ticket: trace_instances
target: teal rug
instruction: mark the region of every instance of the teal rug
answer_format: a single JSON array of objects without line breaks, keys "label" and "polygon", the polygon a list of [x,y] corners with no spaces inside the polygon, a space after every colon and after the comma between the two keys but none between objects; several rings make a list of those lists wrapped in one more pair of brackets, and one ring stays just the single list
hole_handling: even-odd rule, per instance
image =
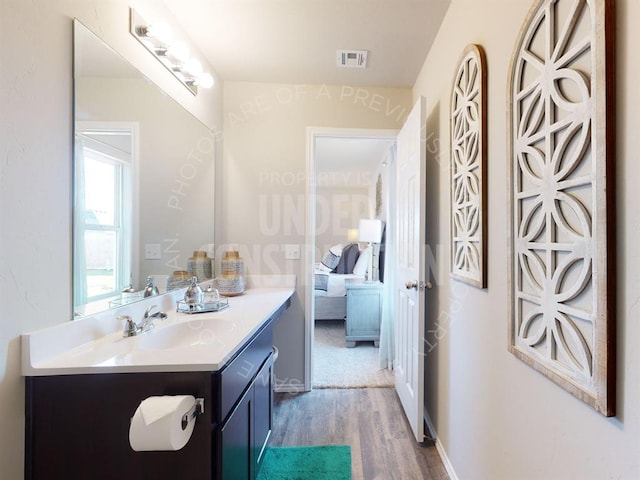
[{"label": "teal rug", "polygon": [[351,480],[351,452],[349,446],[330,445],[331,446],[281,447],[270,447],[266,450],[265,455],[257,480]]}]

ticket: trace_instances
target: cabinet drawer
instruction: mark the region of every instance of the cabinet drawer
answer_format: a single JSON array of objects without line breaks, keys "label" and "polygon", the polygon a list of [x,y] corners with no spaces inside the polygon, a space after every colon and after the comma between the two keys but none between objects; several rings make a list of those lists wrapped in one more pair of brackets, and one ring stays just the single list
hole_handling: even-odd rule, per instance
[{"label": "cabinet drawer", "polygon": [[217,400],[216,407],[212,420],[221,424],[231,411],[244,392],[250,384],[265,361],[272,352],[273,344],[272,324],[270,320],[255,337],[246,345],[240,351],[223,370],[213,375],[213,398]]}]

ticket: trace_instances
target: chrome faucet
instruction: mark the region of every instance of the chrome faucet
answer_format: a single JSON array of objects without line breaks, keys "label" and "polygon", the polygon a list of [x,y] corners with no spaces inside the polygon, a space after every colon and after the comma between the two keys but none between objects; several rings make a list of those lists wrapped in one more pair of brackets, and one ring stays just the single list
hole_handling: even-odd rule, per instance
[{"label": "chrome faucet", "polygon": [[142,332],[143,333],[152,329],[155,325],[153,322],[154,319],[158,318],[162,320],[166,319],[167,315],[163,312],[159,311],[152,313],[153,309],[157,308],[157,305],[153,305],[145,310],[143,317],[143,322],[141,326]]},{"label": "chrome faucet", "polygon": [[124,323],[123,337],[129,337],[138,335],[149,331],[155,327],[154,321],[157,317],[163,320],[168,316],[163,312],[159,311],[151,313],[154,308],[157,308],[157,305],[154,305],[145,310],[141,324],[137,324],[129,315],[121,315],[117,317],[117,320],[126,322]]}]

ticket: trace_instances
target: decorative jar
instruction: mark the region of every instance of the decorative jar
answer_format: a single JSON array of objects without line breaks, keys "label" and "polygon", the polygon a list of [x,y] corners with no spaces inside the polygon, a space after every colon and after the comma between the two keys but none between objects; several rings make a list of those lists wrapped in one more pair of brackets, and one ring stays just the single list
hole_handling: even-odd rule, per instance
[{"label": "decorative jar", "polygon": [[205,251],[194,251],[192,257],[188,259],[187,270],[190,276],[196,276],[199,282],[201,282],[212,278],[212,262]]},{"label": "decorative jar", "polygon": [[231,296],[243,294],[245,290],[244,269],[244,262],[237,251],[226,251],[221,262],[221,276],[215,280],[215,285],[221,295]]}]

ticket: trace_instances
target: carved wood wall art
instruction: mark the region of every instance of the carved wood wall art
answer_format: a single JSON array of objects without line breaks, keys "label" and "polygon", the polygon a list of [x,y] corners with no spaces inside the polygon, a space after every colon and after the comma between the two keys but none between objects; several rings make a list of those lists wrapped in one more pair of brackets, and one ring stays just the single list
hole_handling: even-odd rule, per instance
[{"label": "carved wood wall art", "polygon": [[486,287],[486,130],[486,61],[482,48],[476,45],[468,45],[460,59],[454,79],[451,100],[451,243],[451,276],[480,288]]},{"label": "carved wood wall art", "polygon": [[510,133],[508,158],[510,165],[510,350],[518,357],[606,416],[615,414],[615,348],[614,315],[615,311],[614,204],[614,111],[613,0],[540,0],[535,3],[523,27],[512,60],[508,93]]}]

